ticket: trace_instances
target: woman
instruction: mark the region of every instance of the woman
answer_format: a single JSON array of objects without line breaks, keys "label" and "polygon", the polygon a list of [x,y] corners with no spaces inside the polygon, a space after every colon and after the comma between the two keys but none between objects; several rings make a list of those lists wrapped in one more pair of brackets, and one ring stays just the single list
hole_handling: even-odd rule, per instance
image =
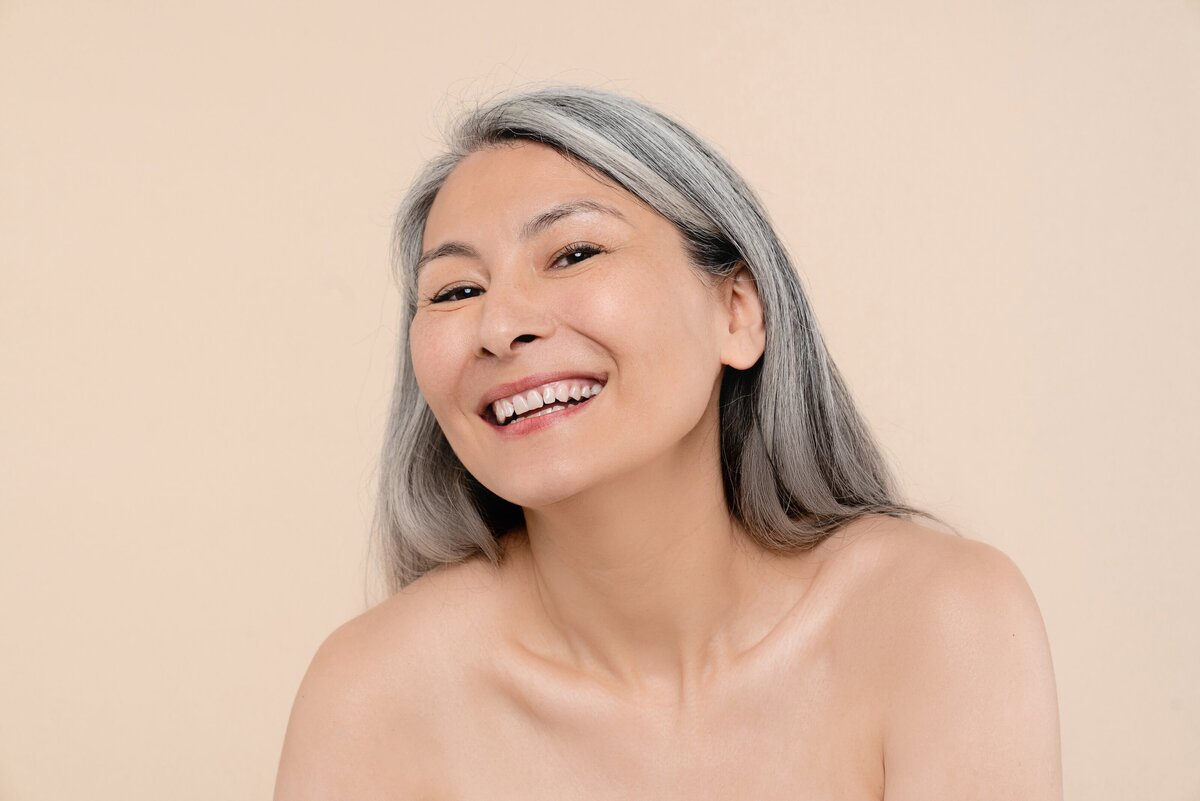
[{"label": "woman", "polygon": [[915,523],[928,515],[898,501],[892,478],[823,343],[797,274],[755,195],[717,153],[675,121],[637,101],[594,89],[558,85],[511,95],[472,111],[452,130],[450,153],[433,161],[413,185],[396,220],[396,263],[407,303],[400,366],[383,456],[377,526],[384,540],[393,596],[335,631],[318,650],[299,690],[283,748],[275,799],[882,799],[905,801],[1061,798],[1057,701],[1041,613],[1017,567],[995,548]]}]

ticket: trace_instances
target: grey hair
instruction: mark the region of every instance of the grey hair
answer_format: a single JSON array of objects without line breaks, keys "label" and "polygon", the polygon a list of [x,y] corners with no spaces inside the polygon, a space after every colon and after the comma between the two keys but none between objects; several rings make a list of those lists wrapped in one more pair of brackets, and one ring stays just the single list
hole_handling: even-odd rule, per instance
[{"label": "grey hair", "polygon": [[689,257],[706,281],[724,279],[744,264],[756,282],[764,313],[765,345],[763,356],[748,370],[725,368],[720,391],[721,460],[726,501],[731,514],[763,547],[780,552],[810,549],[849,521],[868,515],[938,517],[900,502],[892,474],[826,348],[797,271],[755,193],[716,150],[669,116],[635,99],[594,88],[572,85],[554,85],[514,93],[483,103],[458,118],[447,137],[448,151],[429,161],[410,186],[395,217],[391,264],[404,301],[397,370],[381,455],[373,532],[383,551],[386,580],[393,593],[438,566],[481,554],[496,566],[503,561],[499,538],[523,522],[523,510],[480,484],[455,455],[417,386],[406,337],[417,308],[416,273],[428,213],[441,186],[463,157],[482,149],[529,140],[550,146],[584,170],[635,195],[676,226],[684,238]]}]

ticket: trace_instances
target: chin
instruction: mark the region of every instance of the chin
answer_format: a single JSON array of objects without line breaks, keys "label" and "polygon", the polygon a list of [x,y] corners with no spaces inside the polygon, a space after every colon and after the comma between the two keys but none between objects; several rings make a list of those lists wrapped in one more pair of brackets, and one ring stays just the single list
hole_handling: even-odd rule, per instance
[{"label": "chin", "polygon": [[510,473],[495,481],[480,482],[496,495],[514,504],[527,508],[537,508],[548,507],[577,495],[602,479],[593,465],[581,469],[565,470],[554,464],[548,464],[537,470],[527,470],[523,475],[515,476]]}]

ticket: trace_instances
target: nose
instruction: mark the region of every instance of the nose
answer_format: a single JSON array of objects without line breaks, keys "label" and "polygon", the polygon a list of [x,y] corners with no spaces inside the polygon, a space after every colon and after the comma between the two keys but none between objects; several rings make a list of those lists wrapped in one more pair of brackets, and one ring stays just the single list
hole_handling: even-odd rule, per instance
[{"label": "nose", "polygon": [[504,358],[515,355],[518,343],[529,343],[537,338],[546,336],[553,330],[553,321],[544,303],[520,281],[499,279],[494,280],[479,300],[481,307],[479,322],[479,341],[482,353]]}]

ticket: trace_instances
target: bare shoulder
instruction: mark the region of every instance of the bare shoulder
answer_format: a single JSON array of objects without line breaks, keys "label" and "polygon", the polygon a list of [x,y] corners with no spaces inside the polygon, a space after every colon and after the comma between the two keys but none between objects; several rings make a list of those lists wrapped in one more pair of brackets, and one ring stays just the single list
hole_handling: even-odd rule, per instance
[{"label": "bare shoulder", "polygon": [[880,691],[887,798],[892,799],[992,798],[1061,799],[1061,778],[1057,699],[1049,646],[1040,609],[1023,574],[1011,558],[994,546],[906,521],[884,519],[853,528],[840,542],[831,543],[832,563],[839,563],[857,588],[855,605],[870,629]]},{"label": "bare shoulder", "polygon": [[[833,533],[821,546],[829,563],[852,563],[860,569],[870,568],[876,580],[888,577],[882,584],[887,586],[939,577],[949,578],[965,570],[995,570],[1013,577],[1021,575],[1012,560],[996,547],[952,533],[947,533],[913,521],[874,515],[853,522]],[[878,581],[871,581],[871,586],[880,586]]]},{"label": "bare shoulder", "polygon": [[887,651],[889,664],[902,659],[916,664],[941,657],[939,648],[967,637],[976,639],[985,634],[1020,640],[1038,648],[1045,646],[1045,632],[1039,607],[1021,570],[1007,554],[990,544],[938,530],[910,521],[874,516],[849,526],[825,542],[827,568],[847,589],[847,612],[876,622],[875,642]]},{"label": "bare shoulder", "polygon": [[405,789],[419,793],[437,762],[441,724],[437,709],[454,702],[446,696],[456,691],[452,676],[462,669],[462,657],[469,645],[469,633],[478,627],[477,600],[492,584],[485,566],[472,561],[433,570],[394,595],[338,627],[324,639],[314,655],[297,692],[285,736],[275,790],[275,801],[344,798],[370,799]]}]

